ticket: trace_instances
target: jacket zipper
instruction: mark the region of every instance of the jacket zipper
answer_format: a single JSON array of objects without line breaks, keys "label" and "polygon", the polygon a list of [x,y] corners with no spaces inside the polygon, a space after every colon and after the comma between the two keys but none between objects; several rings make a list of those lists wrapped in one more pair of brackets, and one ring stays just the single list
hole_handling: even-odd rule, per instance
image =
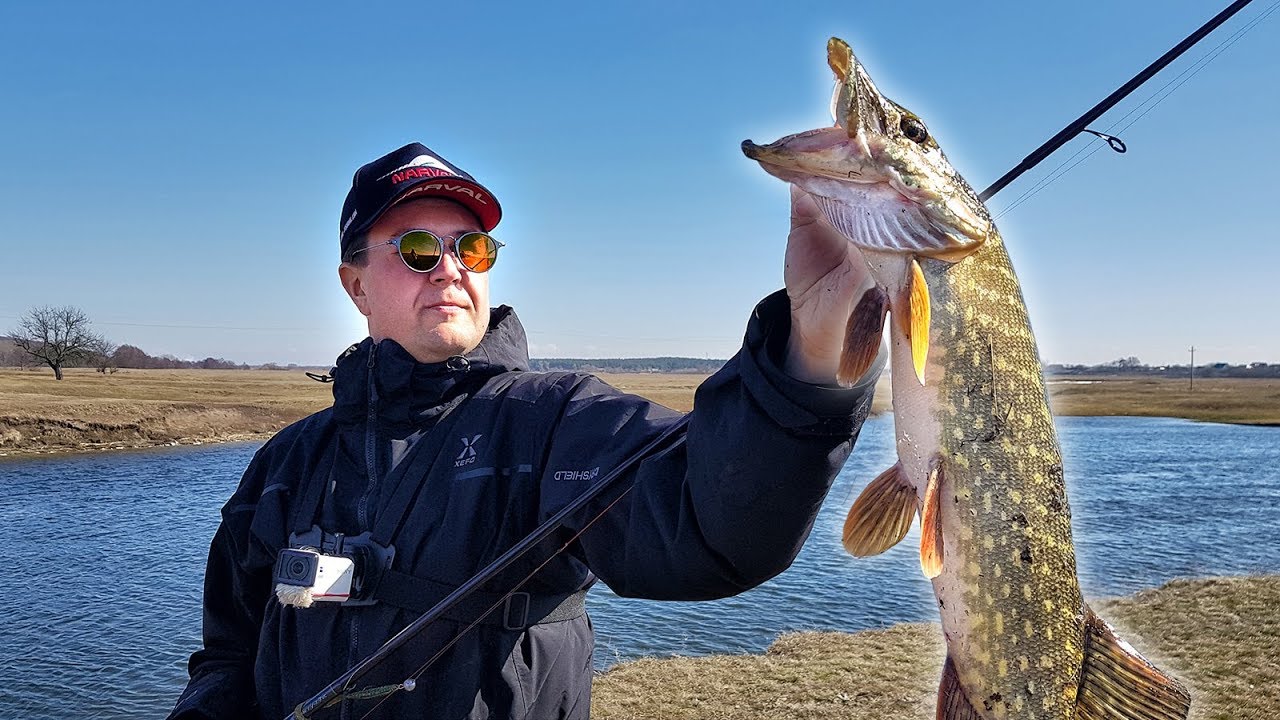
[{"label": "jacket zipper", "polygon": [[[377,442],[377,410],[378,398],[375,373],[377,343],[371,347],[367,364],[368,378],[368,405],[366,423],[366,441],[365,454],[367,481],[366,489],[359,502],[357,510],[357,521],[362,531],[369,530],[368,511],[368,503],[378,479],[376,464]],[[349,644],[348,667],[352,666],[359,654],[359,619],[362,613],[352,612],[349,616]],[[351,713],[351,703],[343,702],[340,715],[345,720],[349,720]]]},{"label": "jacket zipper", "polygon": [[377,350],[376,344],[371,348],[367,364],[368,370],[368,400],[365,455],[367,479],[366,489],[359,502],[357,510],[357,520],[362,531],[369,531],[368,504],[378,479],[376,465],[377,443],[377,407],[378,399],[374,369]]}]

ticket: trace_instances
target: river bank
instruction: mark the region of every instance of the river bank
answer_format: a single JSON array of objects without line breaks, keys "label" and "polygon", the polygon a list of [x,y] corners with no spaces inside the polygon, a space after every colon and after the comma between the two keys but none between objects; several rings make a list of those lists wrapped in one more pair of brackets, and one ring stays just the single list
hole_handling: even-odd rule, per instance
[{"label": "river bank", "polygon": [[[856,633],[796,633],[781,635],[765,654],[647,659],[621,663],[595,678],[591,716],[603,720],[662,718],[669,720],[741,720],[797,718],[812,720],[915,720],[932,716],[945,649],[937,623],[915,623]],[[1193,692],[1192,720],[1263,720],[1280,712],[1280,575],[1179,580],[1124,598],[1094,602],[1090,604],[1147,658],[1183,681]]]},{"label": "river bank", "polygon": [[[46,370],[0,369],[0,457],[8,457],[265,439],[286,425],[331,404],[331,386],[311,380],[299,370],[123,370],[106,375],[87,369],[69,369],[64,380],[58,381]],[[1050,379],[1050,390],[1056,415],[1125,415],[1184,418],[1203,421],[1280,426],[1280,380],[1220,379],[1198,381],[1193,392],[1183,380],[1106,378]],[[692,408],[694,391],[705,374],[601,374],[602,378],[618,387],[684,412]],[[877,392],[874,413],[890,409],[888,379],[883,378]]]}]

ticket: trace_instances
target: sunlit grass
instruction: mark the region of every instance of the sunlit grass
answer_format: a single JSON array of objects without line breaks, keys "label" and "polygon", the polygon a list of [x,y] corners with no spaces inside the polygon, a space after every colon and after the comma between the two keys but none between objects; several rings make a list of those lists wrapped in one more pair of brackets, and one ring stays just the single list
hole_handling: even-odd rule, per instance
[{"label": "sunlit grass", "polygon": [[[262,438],[296,420],[331,404],[331,386],[313,381],[299,371],[191,370],[126,370],[104,375],[88,369],[68,369],[64,381],[56,381],[48,370],[0,369],[0,453],[15,454],[37,451],[65,451],[144,446],[175,442],[211,442],[232,439]],[[1218,379],[1197,381],[1194,392],[1182,380],[1103,378],[1055,378],[1050,383],[1053,409],[1058,415],[1135,415],[1180,417],[1208,421],[1280,425],[1280,380],[1248,379]],[[615,386],[684,412],[692,408],[696,386],[707,377],[702,374],[637,373],[600,375]],[[872,412],[887,410],[891,401],[887,378],[881,378]]]},{"label": "sunlit grass", "polygon": [[[816,720],[918,720],[932,718],[944,652],[939,625],[916,623],[857,633],[795,633],[782,635],[764,654],[638,660],[613,667],[594,681],[592,716],[603,720],[659,718],[670,720],[776,720],[795,717]],[[1280,575],[1182,580],[1127,598],[1093,603],[1094,608],[1146,657],[1187,684],[1193,692],[1193,720],[1260,720],[1277,717],[1280,707]]]}]

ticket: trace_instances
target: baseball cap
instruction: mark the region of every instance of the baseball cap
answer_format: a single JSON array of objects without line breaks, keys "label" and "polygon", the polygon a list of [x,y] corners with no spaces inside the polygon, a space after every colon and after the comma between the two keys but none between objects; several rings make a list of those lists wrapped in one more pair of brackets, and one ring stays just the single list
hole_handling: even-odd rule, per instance
[{"label": "baseball cap", "polygon": [[360,167],[354,175],[351,188],[344,203],[339,225],[341,254],[344,259],[352,251],[357,240],[366,231],[392,206],[409,198],[440,197],[455,201],[471,210],[477,217],[484,231],[491,231],[501,219],[501,208],[496,198],[470,175],[420,143],[413,142]]}]

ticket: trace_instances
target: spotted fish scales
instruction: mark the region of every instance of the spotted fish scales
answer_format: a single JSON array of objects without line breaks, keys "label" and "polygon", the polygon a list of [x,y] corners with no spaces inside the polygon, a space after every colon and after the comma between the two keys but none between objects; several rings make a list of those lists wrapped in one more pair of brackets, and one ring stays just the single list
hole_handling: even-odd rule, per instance
[{"label": "spotted fish scales", "polygon": [[879,553],[903,539],[917,514],[921,517],[921,568],[934,585],[948,653],[938,697],[937,717],[946,720],[1161,720],[1186,718],[1190,696],[1179,683],[1146,661],[1087,606],[1078,584],[1061,456],[1026,306],[1004,244],[975,192],[952,168],[919,118],[881,94],[845,42],[832,38],[827,59],[838,79],[833,109],[837,125],[792,135],[764,147],[744,142],[744,151],[767,171],[810,192],[829,221],[857,247],[876,280],[851,317],[841,378],[855,379],[872,363],[888,316],[898,463],[872,481],[854,504],[845,527],[845,546],[857,556]]}]

